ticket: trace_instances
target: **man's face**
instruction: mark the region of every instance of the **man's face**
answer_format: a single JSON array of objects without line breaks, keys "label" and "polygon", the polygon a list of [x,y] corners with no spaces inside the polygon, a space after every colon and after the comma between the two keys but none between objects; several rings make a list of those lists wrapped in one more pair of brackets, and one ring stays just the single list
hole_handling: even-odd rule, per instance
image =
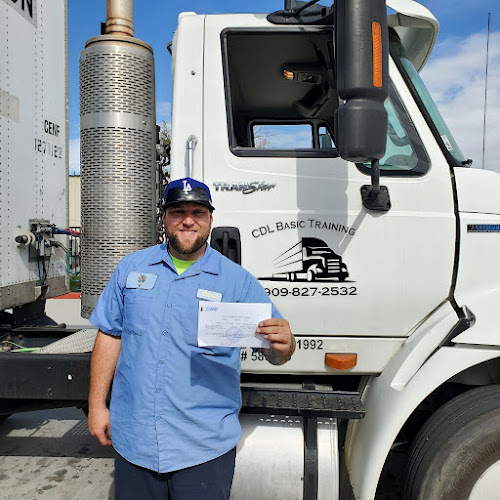
[{"label": "man's face", "polygon": [[183,202],[171,206],[167,208],[162,217],[164,224],[165,232],[169,241],[169,249],[171,254],[175,257],[182,260],[197,260],[204,254],[205,248],[205,244],[210,234],[212,220],[212,216],[209,210],[206,206],[200,204],[189,202]]}]

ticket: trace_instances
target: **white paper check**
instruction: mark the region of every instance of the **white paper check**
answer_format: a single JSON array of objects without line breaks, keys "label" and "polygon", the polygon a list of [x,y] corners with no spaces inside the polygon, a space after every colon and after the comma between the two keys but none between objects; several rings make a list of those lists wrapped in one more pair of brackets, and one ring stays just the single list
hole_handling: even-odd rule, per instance
[{"label": "white paper check", "polygon": [[203,347],[213,346],[232,347],[259,347],[270,348],[270,343],[263,335],[255,333],[260,321],[271,318],[272,310],[270,303],[231,303],[200,301],[198,316],[198,346]]}]

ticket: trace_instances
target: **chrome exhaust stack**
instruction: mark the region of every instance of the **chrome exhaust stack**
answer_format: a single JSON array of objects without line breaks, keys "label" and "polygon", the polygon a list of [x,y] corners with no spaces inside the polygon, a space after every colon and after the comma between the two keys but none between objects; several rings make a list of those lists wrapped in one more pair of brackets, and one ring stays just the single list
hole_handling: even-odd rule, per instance
[{"label": "chrome exhaust stack", "polygon": [[82,245],[81,252],[82,292],[82,317],[89,318],[101,293],[120,259],[132,252],[154,244],[156,240],[156,134],[154,60],[152,48],[146,43],[134,37],[133,12],[133,0],[108,0],[105,34],[89,39],[80,55],[80,94]]}]

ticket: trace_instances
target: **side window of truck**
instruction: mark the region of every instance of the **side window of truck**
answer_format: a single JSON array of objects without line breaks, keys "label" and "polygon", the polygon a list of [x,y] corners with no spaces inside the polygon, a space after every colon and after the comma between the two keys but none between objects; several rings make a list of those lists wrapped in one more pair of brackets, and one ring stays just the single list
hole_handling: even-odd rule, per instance
[{"label": "side window of truck", "polygon": [[[430,165],[428,157],[422,142],[411,120],[393,86],[391,86],[389,96],[385,103],[385,107],[388,114],[388,132],[386,146],[386,152],[384,156],[380,161],[381,174],[397,176],[400,175],[411,175],[416,176],[425,174],[428,170]],[[370,163],[358,164],[358,168],[368,174],[370,167]]]},{"label": "side window of truck", "polygon": [[278,125],[266,124],[256,124],[252,126],[252,146],[259,149],[284,149],[307,148],[313,147],[312,132],[312,127],[308,124],[300,124],[290,125],[282,124]]},{"label": "side window of truck", "polygon": [[[248,157],[337,158],[335,143],[334,116],[340,101],[337,94],[334,66],[333,33],[331,28],[302,28],[298,29],[289,28],[285,31],[239,28],[223,30],[221,37],[224,69],[229,148],[234,155]],[[415,128],[393,86],[386,103],[389,121],[386,153],[380,162],[381,175],[424,175],[429,170],[429,160]],[[357,164],[362,173],[370,174],[370,164]]]},{"label": "side window of truck", "polygon": [[228,139],[231,152],[236,156],[265,157],[339,157],[333,139],[334,117],[338,102],[333,64],[333,28],[301,27],[297,29],[288,27],[285,31],[265,29],[232,28],[223,31],[221,36],[228,120]]},{"label": "side window of truck", "polygon": [[333,150],[335,147],[332,135],[327,127],[323,125],[319,126],[311,124],[269,124],[263,123],[252,125],[252,131],[251,146],[257,149],[266,149],[270,150],[277,149],[287,149],[291,150],[298,149],[312,149],[316,148]]}]

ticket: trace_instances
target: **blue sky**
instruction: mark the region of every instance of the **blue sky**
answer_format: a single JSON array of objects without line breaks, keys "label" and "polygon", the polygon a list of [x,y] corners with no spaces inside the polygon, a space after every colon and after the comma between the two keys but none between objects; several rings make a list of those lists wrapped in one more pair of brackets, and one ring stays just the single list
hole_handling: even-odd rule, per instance
[{"label": "blue sky", "polygon": [[[422,4],[431,10],[440,23],[440,34],[434,51],[422,75],[452,132],[456,137],[465,155],[474,159],[474,166],[481,166],[484,87],[484,70],[486,54],[486,29],[488,12],[491,12],[490,58],[485,168],[500,171],[500,143],[497,139],[500,124],[500,0],[421,0]],[[283,8],[283,0],[253,0],[249,2],[222,0],[134,0],[135,36],[151,45],[155,55],[156,79],[157,121],[170,120],[171,87],[170,70],[170,57],[165,46],[172,40],[179,12],[192,11],[201,14],[236,12],[271,12]],[[68,0],[69,68],[70,172],[79,172],[79,124],[78,59],[86,40],[100,33],[100,23],[106,20],[106,0]]]}]

